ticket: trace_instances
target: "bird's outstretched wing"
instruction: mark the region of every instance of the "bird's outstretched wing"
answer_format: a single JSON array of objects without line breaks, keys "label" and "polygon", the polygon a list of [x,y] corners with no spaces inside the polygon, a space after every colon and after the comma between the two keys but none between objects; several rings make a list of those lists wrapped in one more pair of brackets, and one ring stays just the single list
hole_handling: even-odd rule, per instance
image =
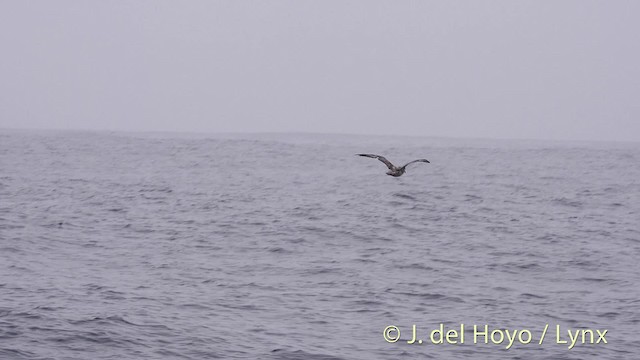
[{"label": "bird's outstretched wing", "polygon": [[393,170],[394,169],[394,165],[384,157],[382,156],[371,154],[357,154],[357,155],[371,158],[375,158],[379,160],[385,164],[390,170]]},{"label": "bird's outstretched wing", "polygon": [[404,168],[410,164],[418,162],[420,162],[431,163],[428,160],[424,159],[416,159],[418,160],[414,160],[408,163],[401,167]]}]

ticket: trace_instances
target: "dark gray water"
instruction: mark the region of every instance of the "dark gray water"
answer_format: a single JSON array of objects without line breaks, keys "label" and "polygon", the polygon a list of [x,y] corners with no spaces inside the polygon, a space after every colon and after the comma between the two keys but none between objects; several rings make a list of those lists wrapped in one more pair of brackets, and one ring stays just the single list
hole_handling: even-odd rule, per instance
[{"label": "dark gray water", "polygon": [[[577,143],[292,135],[199,137],[184,135],[0,131],[0,359],[458,359],[481,358],[538,359],[635,359],[640,349],[640,144]],[[473,344],[473,324],[499,329],[529,329],[534,337],[530,344]],[[565,329],[607,329],[606,344],[556,344],[556,324]],[[353,155],[359,152],[383,153],[398,163],[425,156],[433,164],[414,164],[401,179],[386,176],[383,163]],[[466,325],[464,345],[431,344],[428,333],[442,324],[451,329]],[[385,342],[382,331],[390,324],[401,328],[400,342]],[[408,345],[414,323],[425,343]],[[546,323],[551,326],[542,346],[537,344]]]}]

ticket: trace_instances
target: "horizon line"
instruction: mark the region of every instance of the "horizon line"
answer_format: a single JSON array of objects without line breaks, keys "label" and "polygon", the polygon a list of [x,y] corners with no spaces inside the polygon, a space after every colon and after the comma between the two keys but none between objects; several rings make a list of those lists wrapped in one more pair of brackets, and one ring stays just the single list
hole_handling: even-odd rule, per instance
[{"label": "horizon line", "polygon": [[140,130],[73,128],[45,128],[23,127],[0,127],[0,131],[21,131],[64,132],[83,132],[106,133],[143,134],[149,134],[153,133],[164,134],[182,134],[205,135],[299,135],[340,136],[374,137],[417,138],[447,139],[458,140],[512,141],[560,142],[602,143],[630,143],[635,144],[640,143],[640,140],[602,139],[570,139],[523,137],[492,137],[480,136],[476,137],[468,136],[434,135],[427,135],[387,134],[369,133],[329,132],[287,131],[221,131],[217,132],[208,130],[204,131],[192,130]]}]

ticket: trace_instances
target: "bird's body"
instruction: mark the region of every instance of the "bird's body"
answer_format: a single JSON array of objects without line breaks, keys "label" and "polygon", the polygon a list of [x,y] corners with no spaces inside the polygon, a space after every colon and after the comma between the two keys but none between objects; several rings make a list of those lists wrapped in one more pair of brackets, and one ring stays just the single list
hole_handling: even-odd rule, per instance
[{"label": "bird's body", "polygon": [[377,159],[382,162],[388,167],[389,171],[385,174],[396,177],[402,176],[405,172],[408,165],[416,162],[420,162],[431,163],[425,159],[420,159],[414,160],[400,167],[394,165],[384,157],[379,155],[369,154],[358,154],[356,155]]}]

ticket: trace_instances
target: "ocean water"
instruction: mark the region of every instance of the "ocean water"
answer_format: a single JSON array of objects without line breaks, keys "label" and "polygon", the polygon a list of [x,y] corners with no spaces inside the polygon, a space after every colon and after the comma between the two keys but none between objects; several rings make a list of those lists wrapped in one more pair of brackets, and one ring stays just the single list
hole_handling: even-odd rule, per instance
[{"label": "ocean water", "polygon": [[[479,140],[319,135],[209,135],[88,132],[45,132],[4,130],[0,132],[0,359],[472,359],[637,359],[640,348],[640,144]],[[400,164],[424,156],[431,164],[413,164],[400,179],[385,175],[386,167],[376,160],[353,155],[360,152],[379,153]],[[481,330],[514,331],[523,338],[506,350],[509,340],[474,338],[473,324]],[[442,324],[444,330],[463,328],[464,342],[434,344],[429,335]],[[592,345],[587,331],[571,350],[568,331],[591,330],[596,334]],[[401,330],[398,342],[387,342],[382,333],[391,324]],[[421,343],[411,343],[414,323]],[[595,343],[604,329],[606,342]],[[546,324],[549,332],[539,345]]]}]

